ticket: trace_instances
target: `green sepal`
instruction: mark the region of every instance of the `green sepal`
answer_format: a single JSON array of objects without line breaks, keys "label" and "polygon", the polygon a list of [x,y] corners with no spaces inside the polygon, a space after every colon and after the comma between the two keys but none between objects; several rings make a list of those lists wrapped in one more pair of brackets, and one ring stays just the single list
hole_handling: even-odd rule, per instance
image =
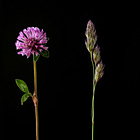
[{"label": "green sepal", "polygon": [[47,38],[47,41],[51,40],[49,39],[51,38]]},{"label": "green sepal", "polygon": [[28,86],[27,85],[24,81],[19,79],[15,79],[17,85],[20,89],[22,91],[25,93],[28,93],[29,94]]},{"label": "green sepal", "polygon": [[39,60],[40,55],[36,56],[34,52],[33,59],[33,60],[37,62],[38,58]]},{"label": "green sepal", "polygon": [[29,98],[27,97],[32,97],[32,94],[28,93],[25,93],[21,98],[21,105],[23,105],[23,101],[24,102]]},{"label": "green sepal", "polygon": [[43,51],[39,53],[44,57],[48,58],[49,56],[49,51],[47,50],[41,50]]}]

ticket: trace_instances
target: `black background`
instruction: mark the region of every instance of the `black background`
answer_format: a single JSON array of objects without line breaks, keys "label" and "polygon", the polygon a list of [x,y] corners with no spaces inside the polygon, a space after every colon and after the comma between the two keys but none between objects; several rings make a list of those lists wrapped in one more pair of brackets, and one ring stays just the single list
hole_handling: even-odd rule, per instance
[{"label": "black background", "polygon": [[1,27],[2,35],[2,60],[1,58],[2,71],[1,75],[2,79],[1,92],[1,110],[2,117],[1,122],[1,136],[3,140],[13,139],[16,140],[27,140],[35,139],[35,130],[34,107],[31,98],[21,106],[20,99],[23,93],[18,88],[15,83],[16,78],[24,80],[28,85],[30,92],[34,92],[32,55],[28,60],[25,56],[18,55],[15,45],[16,39],[20,31],[28,27],[38,27],[46,32],[50,39],[47,44],[50,52],[50,56],[47,60],[41,56],[37,63],[38,88],[39,108],[39,123],[40,139],[47,139],[51,140],[58,139],[71,139],[78,140],[82,139],[91,140],[91,115],[92,83],[92,68],[89,54],[85,46],[85,36],[86,24],[90,18],[95,25],[98,38],[98,44],[101,49],[101,54],[102,60],[105,65],[104,75],[97,85],[95,99],[95,140],[107,139],[109,140],[130,138],[134,140],[138,131],[136,127],[140,123],[137,121],[139,108],[138,88],[139,82],[139,53],[138,49],[140,45],[139,41],[140,27],[138,16],[139,11],[136,5],[123,3],[108,2],[98,3],[94,1],[72,2],[63,1],[63,2],[36,1],[32,2],[28,1],[4,1],[2,7],[2,18],[3,26]]}]

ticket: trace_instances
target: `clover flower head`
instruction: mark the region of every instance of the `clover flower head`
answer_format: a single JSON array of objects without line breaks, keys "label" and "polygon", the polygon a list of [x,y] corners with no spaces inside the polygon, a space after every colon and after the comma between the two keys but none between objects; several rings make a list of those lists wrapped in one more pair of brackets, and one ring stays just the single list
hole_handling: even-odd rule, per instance
[{"label": "clover flower head", "polygon": [[40,29],[37,27],[28,27],[26,31],[26,29],[23,29],[23,32],[19,32],[19,36],[17,38],[16,44],[15,42],[16,48],[18,50],[22,50],[17,53],[23,55],[21,56],[26,55],[27,57],[28,59],[32,53],[33,54],[35,53],[36,57],[37,56],[41,54],[38,54],[44,50],[46,50],[49,48],[45,46],[44,46],[47,42],[47,40],[46,33],[43,33],[43,28],[40,32]]},{"label": "clover flower head", "polygon": [[89,20],[87,24],[87,26],[85,34],[87,38],[87,40],[85,42],[87,48],[90,53],[94,48],[95,44],[97,40],[97,37],[95,27],[91,20]]}]

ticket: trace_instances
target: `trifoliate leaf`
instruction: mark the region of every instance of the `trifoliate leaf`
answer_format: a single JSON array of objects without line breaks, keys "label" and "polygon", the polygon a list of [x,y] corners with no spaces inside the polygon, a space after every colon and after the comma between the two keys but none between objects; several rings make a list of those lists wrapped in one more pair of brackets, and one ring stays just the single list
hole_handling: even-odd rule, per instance
[{"label": "trifoliate leaf", "polygon": [[39,53],[44,57],[48,58],[49,56],[49,51],[48,50],[44,50],[41,52]]}]

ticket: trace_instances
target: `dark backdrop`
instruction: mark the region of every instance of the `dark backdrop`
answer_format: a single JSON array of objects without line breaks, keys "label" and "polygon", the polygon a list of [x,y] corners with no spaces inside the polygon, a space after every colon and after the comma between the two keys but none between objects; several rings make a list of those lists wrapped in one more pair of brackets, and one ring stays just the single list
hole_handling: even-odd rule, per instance
[{"label": "dark backdrop", "polygon": [[[136,94],[137,90],[139,74],[139,56],[138,51],[139,41],[140,25],[137,19],[138,8],[134,6],[135,10],[131,10],[132,4],[110,3],[105,2],[103,3],[93,1],[75,2],[69,2],[65,1],[61,2],[37,1],[32,2],[28,1],[4,1],[2,7],[2,18],[3,26],[1,27],[2,33],[2,60],[1,58],[2,69],[1,78],[2,76],[1,95],[2,108],[1,115],[2,113],[1,125],[3,140],[13,139],[16,140],[24,140],[35,139],[35,130],[34,107],[31,98],[21,106],[20,103],[20,99],[23,93],[18,88],[15,83],[15,79],[18,78],[24,80],[28,85],[30,92],[34,92],[33,77],[33,72],[32,55],[28,60],[25,56],[17,55],[17,51],[15,45],[16,39],[20,31],[28,27],[39,27],[40,29],[44,29],[50,39],[47,44],[50,52],[50,57],[47,59],[40,57],[37,63],[38,89],[39,107],[39,121],[40,139],[52,140],[57,139],[69,139],[78,140],[82,139],[91,140],[91,116],[92,84],[92,68],[89,54],[85,46],[85,31],[88,20],[91,19],[95,25],[98,37],[98,43],[101,49],[101,55],[103,62],[105,65],[104,76],[98,83],[96,88],[95,103],[95,140],[107,139],[112,140],[120,138],[124,139],[128,136],[134,138],[137,131],[134,126],[137,122],[133,117],[138,115],[136,112],[139,105],[138,99]],[[129,127],[133,128],[134,134],[132,132]],[[136,86],[133,90],[132,86]]]}]

